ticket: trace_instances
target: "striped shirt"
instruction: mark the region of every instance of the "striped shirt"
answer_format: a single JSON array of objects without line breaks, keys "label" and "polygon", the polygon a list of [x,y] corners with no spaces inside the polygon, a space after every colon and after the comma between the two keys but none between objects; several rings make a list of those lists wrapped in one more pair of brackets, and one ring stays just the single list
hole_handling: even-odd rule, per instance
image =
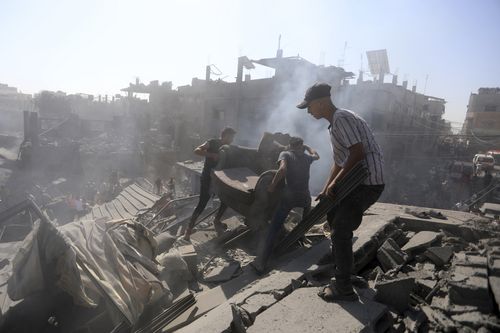
[{"label": "striped shirt", "polygon": [[368,178],[364,182],[365,185],[375,185],[384,184],[383,165],[383,156],[380,148],[375,139],[371,130],[365,120],[349,110],[341,109],[337,109],[333,115],[332,123],[329,127],[330,136],[335,163],[342,168],[349,155],[349,148],[358,143],[362,143],[365,156],[364,160],[368,168],[369,174]]}]

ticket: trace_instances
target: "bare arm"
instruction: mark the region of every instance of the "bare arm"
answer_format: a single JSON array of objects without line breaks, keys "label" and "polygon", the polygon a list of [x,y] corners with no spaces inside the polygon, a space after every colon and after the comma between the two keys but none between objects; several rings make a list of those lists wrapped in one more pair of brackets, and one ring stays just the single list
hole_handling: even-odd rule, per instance
[{"label": "bare arm", "polygon": [[306,145],[304,145],[304,147],[308,153],[312,156],[314,160],[319,160],[320,158],[319,153],[318,155],[317,151]]},{"label": "bare arm", "polygon": [[276,188],[276,187],[282,180],[285,177],[286,173],[287,166],[286,165],[286,161],[281,159],[279,168],[273,179],[271,183],[268,187],[268,191],[270,192],[274,192]]},{"label": "bare arm", "polygon": [[318,196],[317,200],[322,196],[326,195],[328,190],[328,188],[329,186],[336,177],[341,170],[342,168],[338,165],[335,162],[332,167],[328,178],[321,192]]},{"label": "bare arm", "polygon": [[219,154],[215,153],[208,152],[209,144],[207,140],[206,142],[196,148],[195,147],[194,153],[197,155],[210,158],[216,160],[218,159],[218,155]]}]

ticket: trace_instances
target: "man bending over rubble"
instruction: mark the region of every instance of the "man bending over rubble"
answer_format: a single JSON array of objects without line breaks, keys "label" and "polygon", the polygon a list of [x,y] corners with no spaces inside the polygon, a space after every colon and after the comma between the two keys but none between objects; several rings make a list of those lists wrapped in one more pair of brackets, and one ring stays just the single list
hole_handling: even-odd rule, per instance
[{"label": "man bending over rubble", "polygon": [[[285,187],[284,187],[281,200],[270,224],[263,248],[258,250],[262,251],[254,264],[255,269],[261,273],[265,270],[268,258],[271,254],[275,240],[290,211],[295,207],[299,207],[303,208],[303,218],[307,215],[310,210],[311,204],[311,196],[309,190],[309,172],[311,163],[320,158],[317,152],[311,148],[303,144],[303,139],[296,137],[291,137],[289,144],[289,149],[280,153],[278,158],[279,168],[271,183],[268,188],[268,192],[274,192],[283,179],[285,179]],[[309,152],[306,155],[305,151]]]},{"label": "man bending over rubble", "polygon": [[357,187],[333,209],[327,213],[327,220],[332,231],[332,251],[335,267],[335,280],[321,291],[318,295],[327,301],[344,300],[356,301],[358,297],[352,288],[351,276],[353,272],[353,254],[352,247],[353,231],[357,229],[361,223],[363,214],[371,205],[377,201],[384,189],[383,162],[382,152],[366,122],[356,114],[350,111],[338,108],[332,103],[330,95],[331,86],[324,83],[317,83],[307,90],[304,100],[297,106],[300,110],[307,108],[309,114],[318,119],[325,119],[330,123],[329,130],[330,138],[333,151],[334,162],[329,176],[317,200],[329,196],[333,196],[335,184],[347,174],[353,166],[362,161],[368,169],[369,175],[365,182]]},{"label": "man bending over rubble", "polygon": [[[200,192],[199,201],[193,213],[188,226],[185,232],[184,239],[189,240],[196,221],[205,208],[210,198],[210,194],[211,172],[217,164],[219,156],[219,150],[222,146],[231,144],[237,131],[230,127],[226,127],[222,131],[219,139],[211,139],[199,146],[194,151],[195,154],[205,157],[204,167],[202,171],[200,185]],[[217,214],[214,220],[214,227],[218,233],[222,232],[224,229],[220,222],[221,214]],[[219,212],[223,212],[225,211],[219,208]]]}]

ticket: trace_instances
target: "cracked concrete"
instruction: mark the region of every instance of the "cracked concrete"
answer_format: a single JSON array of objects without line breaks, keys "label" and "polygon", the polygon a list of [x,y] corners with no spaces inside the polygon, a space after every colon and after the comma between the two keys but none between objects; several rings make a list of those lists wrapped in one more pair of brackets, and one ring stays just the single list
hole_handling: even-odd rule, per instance
[{"label": "cracked concrete", "polygon": [[282,300],[271,307],[257,317],[253,325],[247,329],[247,333],[274,332],[293,333],[316,332],[357,332],[374,330],[377,323],[387,312],[386,306],[363,297],[361,297],[359,302],[326,302],[317,296],[317,288],[301,288],[294,291]]}]

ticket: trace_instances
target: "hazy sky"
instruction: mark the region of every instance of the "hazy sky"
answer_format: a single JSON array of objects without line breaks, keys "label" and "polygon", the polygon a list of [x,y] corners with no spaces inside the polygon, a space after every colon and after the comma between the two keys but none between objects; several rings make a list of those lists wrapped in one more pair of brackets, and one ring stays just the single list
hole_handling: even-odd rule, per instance
[{"label": "hazy sky", "polygon": [[[400,80],[418,81],[418,91],[423,93],[427,74],[426,94],[447,99],[446,118],[459,122],[463,121],[470,93],[483,86],[500,86],[500,0],[473,0],[357,1],[310,0],[292,1],[237,1],[181,0],[177,1],[81,0],[0,0],[0,82],[20,88],[23,92],[34,93],[42,89],[99,94],[115,94],[138,76],[145,83],[153,80],[172,81],[175,86],[189,84],[192,77],[204,78],[205,65],[214,63],[222,72],[226,80],[235,80],[237,56],[244,55],[256,59],[275,56],[278,38],[281,33],[284,56],[299,55],[317,64],[336,65],[343,56],[346,41],[344,68],[357,73],[361,66],[361,54],[363,54],[363,69],[368,69],[365,51],[384,48],[388,50],[391,71],[399,74]],[[270,74],[269,70],[261,70],[260,75]]]}]

